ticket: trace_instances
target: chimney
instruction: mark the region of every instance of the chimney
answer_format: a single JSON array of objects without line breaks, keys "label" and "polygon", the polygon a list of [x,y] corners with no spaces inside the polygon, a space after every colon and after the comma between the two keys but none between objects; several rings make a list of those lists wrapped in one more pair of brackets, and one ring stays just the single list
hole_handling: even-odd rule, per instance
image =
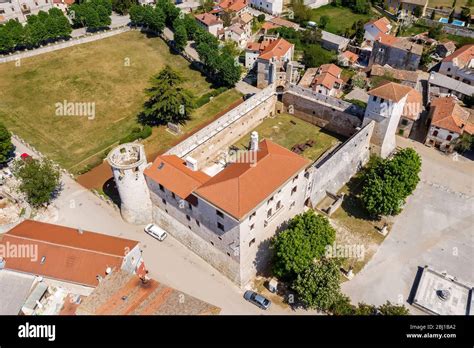
[{"label": "chimney", "polygon": [[254,131],[251,134],[250,146],[250,150],[253,151],[258,151],[259,149],[259,139],[258,132]]},{"label": "chimney", "polygon": [[197,160],[191,157],[192,156],[187,156],[185,160],[186,162],[186,166],[190,169],[194,171],[197,171],[198,169],[198,164]]}]

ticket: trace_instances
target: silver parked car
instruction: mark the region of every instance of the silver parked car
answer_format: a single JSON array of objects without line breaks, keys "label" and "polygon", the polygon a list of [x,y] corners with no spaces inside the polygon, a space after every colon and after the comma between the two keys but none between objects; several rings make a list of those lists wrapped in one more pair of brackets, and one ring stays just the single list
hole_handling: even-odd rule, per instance
[{"label": "silver parked car", "polygon": [[247,290],[244,294],[244,298],[248,301],[265,310],[269,308],[272,302],[263,296],[253,291]]}]

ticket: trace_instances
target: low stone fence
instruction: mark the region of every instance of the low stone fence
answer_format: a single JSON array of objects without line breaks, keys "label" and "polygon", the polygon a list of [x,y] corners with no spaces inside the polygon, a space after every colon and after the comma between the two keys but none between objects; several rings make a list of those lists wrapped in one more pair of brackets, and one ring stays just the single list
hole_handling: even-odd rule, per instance
[{"label": "low stone fence", "polygon": [[66,48],[85,43],[91,42],[109,37],[123,33],[128,31],[131,29],[127,26],[123,26],[96,33],[87,33],[81,36],[72,38],[68,40],[62,40],[61,42],[53,43],[43,46],[29,50],[21,51],[16,53],[12,53],[7,55],[0,55],[0,63],[5,63],[15,61],[22,59]]},{"label": "low stone fence", "polygon": [[210,124],[186,139],[166,152],[167,155],[175,155],[182,157],[189,153],[224,129],[233,122],[235,122],[266,100],[275,95],[275,89],[274,85],[270,85],[225,114]]},{"label": "low stone fence", "polygon": [[425,18],[423,18],[420,22],[419,24],[424,25],[431,27],[435,27],[439,25],[440,24],[442,24],[443,31],[449,34],[454,35],[471,38],[474,38],[474,30],[464,27],[462,27],[447,23],[441,23],[438,21],[433,20]]}]

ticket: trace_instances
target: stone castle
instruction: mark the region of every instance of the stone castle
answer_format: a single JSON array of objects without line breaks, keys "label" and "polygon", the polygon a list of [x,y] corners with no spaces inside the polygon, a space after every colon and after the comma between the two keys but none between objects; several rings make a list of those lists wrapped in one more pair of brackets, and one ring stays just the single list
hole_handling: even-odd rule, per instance
[{"label": "stone castle", "polygon": [[[122,216],[127,221],[138,224],[154,222],[238,285],[245,286],[269,261],[269,242],[274,235],[285,226],[286,222],[309,206],[314,207],[329,193],[336,193],[368,160],[372,152],[385,157],[395,150],[395,130],[400,118],[400,109],[406,101],[405,90],[396,84],[390,83],[370,91],[371,97],[365,111],[342,100],[318,94],[310,90],[289,83],[283,90],[272,84],[210,124],[155,159],[153,163],[146,164],[143,146],[137,143],[120,145],[108,157],[120,195]],[[282,112],[287,112],[329,131],[342,135],[348,139],[326,152],[313,163],[299,155],[267,139],[259,140],[257,132],[252,132],[249,150],[239,156],[229,156],[232,144],[260,124],[266,117],[273,117]]]}]

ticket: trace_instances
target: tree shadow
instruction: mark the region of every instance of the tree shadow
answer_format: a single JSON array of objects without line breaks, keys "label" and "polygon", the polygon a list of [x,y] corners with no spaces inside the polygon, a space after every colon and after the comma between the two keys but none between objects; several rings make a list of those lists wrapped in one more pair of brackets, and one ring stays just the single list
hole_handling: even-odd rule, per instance
[{"label": "tree shadow", "polygon": [[379,221],[379,219],[369,214],[364,207],[359,197],[362,189],[363,181],[363,173],[364,169],[362,169],[360,173],[355,176],[346,184],[348,188],[348,192],[346,196],[345,196],[341,205],[342,209],[351,217],[364,220],[371,221]]}]

